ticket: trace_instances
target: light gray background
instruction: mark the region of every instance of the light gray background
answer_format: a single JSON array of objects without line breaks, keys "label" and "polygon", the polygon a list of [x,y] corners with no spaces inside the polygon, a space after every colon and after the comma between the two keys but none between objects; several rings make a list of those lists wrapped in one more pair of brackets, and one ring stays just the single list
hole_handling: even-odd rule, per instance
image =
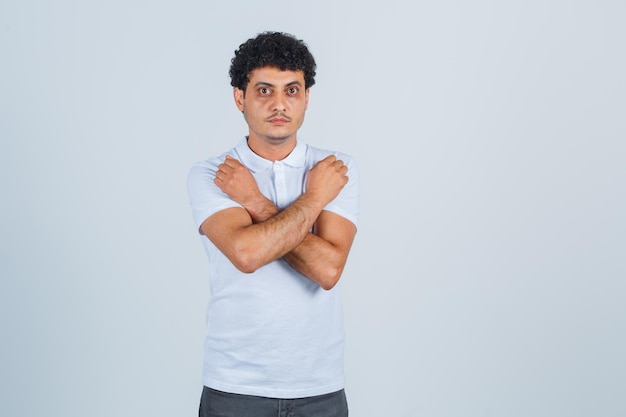
[{"label": "light gray background", "polygon": [[320,66],[301,140],[354,155],[362,170],[362,223],[343,279],[347,335],[347,387],[352,417],[408,416],[626,416],[626,221],[626,111],[624,1],[293,2],[111,1],[105,2],[0,0],[0,329],[0,416],[192,416],[198,412],[204,315],[208,284],[208,264],[192,222],[184,184],[190,165],[235,145],[247,130],[234,105],[227,72],[234,49],[243,41],[266,29],[285,30],[307,41]]}]

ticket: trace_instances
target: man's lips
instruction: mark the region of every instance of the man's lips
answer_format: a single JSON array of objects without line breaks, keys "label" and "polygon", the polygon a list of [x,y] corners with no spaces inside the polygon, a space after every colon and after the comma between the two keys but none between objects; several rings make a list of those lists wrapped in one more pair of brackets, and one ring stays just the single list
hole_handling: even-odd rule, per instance
[{"label": "man's lips", "polygon": [[288,117],[283,115],[273,115],[266,119],[269,123],[276,124],[283,124],[287,123],[291,121],[291,118]]}]

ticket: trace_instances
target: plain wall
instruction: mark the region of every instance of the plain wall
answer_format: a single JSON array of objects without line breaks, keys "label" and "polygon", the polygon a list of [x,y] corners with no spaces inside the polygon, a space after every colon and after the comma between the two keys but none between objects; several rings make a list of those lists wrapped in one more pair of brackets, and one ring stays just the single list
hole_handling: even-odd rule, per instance
[{"label": "plain wall", "polygon": [[343,279],[347,336],[346,386],[352,417],[626,416],[626,113],[625,2],[617,1],[334,2],[70,1],[0,1],[0,9],[0,348],[0,415],[9,417],[52,416],[196,416],[200,393],[204,311],[208,295],[208,263],[192,221],[184,184],[190,164],[229,149],[246,133],[246,125],[233,103],[227,68],[238,44],[266,29],[287,31],[306,41],[318,61],[318,74],[300,139],[317,146],[350,153],[361,167],[362,219]]}]

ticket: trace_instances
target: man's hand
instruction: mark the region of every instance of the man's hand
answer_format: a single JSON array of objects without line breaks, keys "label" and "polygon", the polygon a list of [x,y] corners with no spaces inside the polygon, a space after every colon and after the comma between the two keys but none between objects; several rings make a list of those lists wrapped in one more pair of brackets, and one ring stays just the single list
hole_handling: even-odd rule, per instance
[{"label": "man's hand", "polygon": [[263,197],[254,178],[249,170],[239,161],[227,155],[225,161],[219,165],[214,182],[218,187],[232,199],[245,207],[253,204]]},{"label": "man's hand", "polygon": [[347,184],[348,180],[347,174],[348,169],[343,163],[343,161],[337,159],[334,155],[330,155],[317,163],[308,173],[306,184],[306,193],[322,203],[322,207],[331,202],[339,193],[343,187]]},{"label": "man's hand", "polygon": [[[261,193],[254,178],[248,169],[239,161],[227,155],[225,161],[219,165],[214,182],[218,187],[232,199],[243,206],[250,215],[255,223],[263,221],[278,213],[276,206]],[[341,160],[337,160],[335,156],[331,155],[317,163],[309,172],[307,178],[307,194],[314,200],[323,207],[335,198],[348,181],[346,174],[348,169]]]},{"label": "man's hand", "polygon": [[225,161],[218,168],[214,182],[218,187],[232,199],[244,207],[251,217],[254,223],[262,222],[278,213],[278,210],[273,203],[269,200],[261,193],[255,180],[250,171],[239,161],[227,155]]}]

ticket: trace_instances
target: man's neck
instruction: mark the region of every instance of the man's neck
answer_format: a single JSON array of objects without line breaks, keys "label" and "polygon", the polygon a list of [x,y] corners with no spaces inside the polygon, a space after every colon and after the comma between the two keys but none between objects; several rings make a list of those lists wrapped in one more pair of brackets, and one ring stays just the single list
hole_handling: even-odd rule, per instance
[{"label": "man's neck", "polygon": [[272,161],[277,161],[286,158],[293,150],[297,143],[296,135],[284,140],[277,140],[273,141],[267,140],[261,140],[250,135],[247,140],[249,148],[256,154],[265,159]]}]

